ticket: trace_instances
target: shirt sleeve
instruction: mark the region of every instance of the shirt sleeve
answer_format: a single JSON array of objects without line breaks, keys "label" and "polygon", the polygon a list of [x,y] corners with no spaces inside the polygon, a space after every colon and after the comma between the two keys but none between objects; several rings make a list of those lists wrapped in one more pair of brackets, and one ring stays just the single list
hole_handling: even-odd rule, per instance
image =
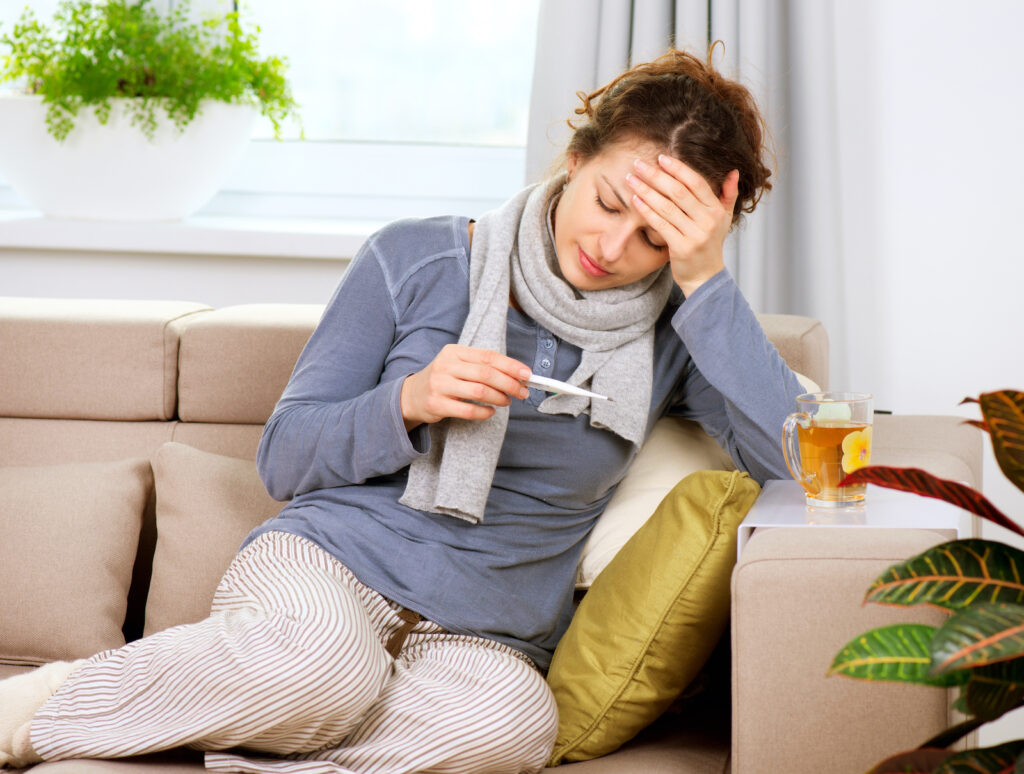
[{"label": "shirt sleeve", "polygon": [[673,317],[672,325],[686,346],[691,358],[678,390],[672,413],[698,422],[730,455],[737,466],[759,482],[789,477],[782,452],[782,426],[787,415],[795,410],[795,398],[804,391],[795,375],[766,336],[755,315],[727,270],[723,269],[684,301]]},{"label": "shirt sleeve", "polygon": [[397,328],[395,306],[371,243],[366,244],[354,258],[298,360],[288,384],[265,427],[257,453],[257,468],[268,491],[275,499],[286,500],[316,489],[362,483],[371,477],[397,472],[426,450],[429,440],[422,427],[407,432],[400,412],[400,394],[404,376],[381,381]]}]

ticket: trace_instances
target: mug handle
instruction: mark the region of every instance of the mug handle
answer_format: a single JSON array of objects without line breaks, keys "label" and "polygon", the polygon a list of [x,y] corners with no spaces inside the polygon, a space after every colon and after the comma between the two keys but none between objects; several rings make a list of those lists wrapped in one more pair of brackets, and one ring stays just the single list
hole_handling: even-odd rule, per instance
[{"label": "mug handle", "polygon": [[819,494],[821,487],[816,476],[810,475],[806,476],[802,474],[796,430],[797,426],[808,428],[812,422],[812,417],[804,412],[788,414],[783,426],[783,451],[786,464],[793,478],[800,483],[807,492],[813,496]]}]

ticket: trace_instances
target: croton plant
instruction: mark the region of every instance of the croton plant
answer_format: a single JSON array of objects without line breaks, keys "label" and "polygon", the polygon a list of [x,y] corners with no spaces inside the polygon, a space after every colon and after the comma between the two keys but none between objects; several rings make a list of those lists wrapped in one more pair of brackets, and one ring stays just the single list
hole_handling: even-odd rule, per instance
[{"label": "croton plant", "polygon": [[[874,766],[868,774],[958,774],[962,772],[1024,774],[1024,739],[992,747],[952,752],[950,746],[978,727],[1024,705],[1024,552],[1005,543],[972,538],[946,542],[887,569],[867,590],[866,601],[890,605],[929,605],[949,611],[949,616],[940,627],[909,623],[876,628],[851,640],[834,659],[829,673],[865,680],[882,680],[960,688],[954,707],[968,718],[911,751],[901,752]],[[868,466],[850,473],[841,484],[869,483],[944,500],[1024,537],[1024,528],[1001,512],[976,489],[912,468]],[[1011,482],[1024,492],[1024,392],[1003,390],[964,400],[979,404],[983,420],[966,420],[989,434],[998,465]]]}]

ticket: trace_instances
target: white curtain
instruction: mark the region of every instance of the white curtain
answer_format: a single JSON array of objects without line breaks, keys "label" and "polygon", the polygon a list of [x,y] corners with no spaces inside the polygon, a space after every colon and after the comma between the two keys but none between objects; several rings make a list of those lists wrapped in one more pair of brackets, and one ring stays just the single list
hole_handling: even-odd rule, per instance
[{"label": "white curtain", "polygon": [[709,23],[707,0],[541,0],[528,134],[526,179],[532,183],[548,174],[571,135],[565,119],[574,117],[573,110],[581,104],[576,95],[580,91],[588,92],[612,79],[632,64],[650,60],[665,52],[672,43],[702,53],[707,47]]},{"label": "white curtain", "polygon": [[842,70],[838,57],[857,30],[838,31],[839,0],[542,0],[539,24],[527,152],[527,180],[534,181],[550,171],[570,134],[565,122],[579,102],[575,94],[606,82],[631,64],[652,59],[674,44],[704,58],[710,41],[723,41],[714,51],[714,64],[726,75],[740,80],[751,90],[766,119],[776,152],[772,191],[763,198],[755,213],[726,240],[726,264],[756,311],[810,315],[825,322],[831,342],[832,384],[841,388],[850,378],[847,356],[847,284],[844,280],[842,185],[840,143],[845,135],[857,130],[841,121],[840,116],[855,121],[844,101]]}]

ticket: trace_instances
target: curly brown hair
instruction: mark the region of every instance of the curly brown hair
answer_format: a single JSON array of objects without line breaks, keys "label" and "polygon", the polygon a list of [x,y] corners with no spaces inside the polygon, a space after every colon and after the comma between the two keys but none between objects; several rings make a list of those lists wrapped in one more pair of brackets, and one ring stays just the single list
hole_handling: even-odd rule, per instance
[{"label": "curly brown hair", "polygon": [[682,160],[705,178],[719,195],[726,175],[733,169],[739,170],[739,192],[733,215],[733,224],[740,220],[743,212],[752,213],[764,192],[771,189],[771,171],[763,160],[769,154],[767,128],[751,94],[746,87],[721,75],[711,64],[712,44],[706,62],[685,51],[674,49],[653,61],[637,65],[591,93],[577,92],[583,104],[574,111],[581,119],[567,121],[574,132],[566,150],[567,157],[576,154],[583,161],[593,158],[612,144],[622,141],[648,142]]}]

